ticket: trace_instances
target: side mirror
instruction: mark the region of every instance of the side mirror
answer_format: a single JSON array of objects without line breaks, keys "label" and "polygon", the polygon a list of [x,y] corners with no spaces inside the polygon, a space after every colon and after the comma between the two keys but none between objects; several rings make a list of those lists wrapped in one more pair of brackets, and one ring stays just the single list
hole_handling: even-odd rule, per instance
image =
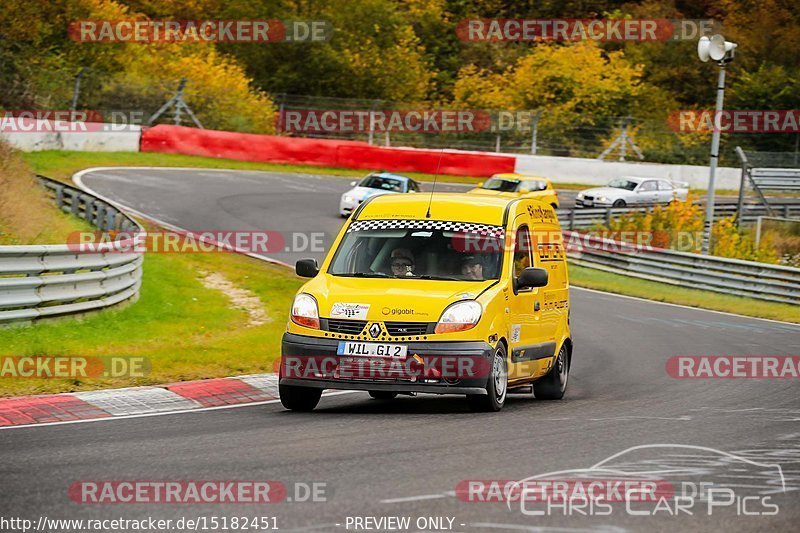
[{"label": "side mirror", "polygon": [[357,181],[351,181],[350,184],[350,186],[355,187],[357,185]]},{"label": "side mirror", "polygon": [[516,278],[515,283],[516,289],[517,291],[525,288],[545,287],[548,283],[548,271],[542,268],[528,267],[523,270],[519,277]]},{"label": "side mirror", "polygon": [[296,262],[295,270],[297,275],[301,277],[312,278],[316,276],[319,272],[319,267],[318,267],[316,259],[301,259]]}]

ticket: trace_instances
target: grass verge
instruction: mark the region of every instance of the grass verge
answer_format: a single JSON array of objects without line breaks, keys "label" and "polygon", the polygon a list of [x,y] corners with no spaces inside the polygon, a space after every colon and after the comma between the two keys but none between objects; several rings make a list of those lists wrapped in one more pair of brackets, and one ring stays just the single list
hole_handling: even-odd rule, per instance
[{"label": "grass verge", "polygon": [[748,316],[791,322],[800,323],[800,308],[795,305],[769,302],[712,292],[681,287],[635,278],[570,264],[569,269],[569,277],[571,285],[663,302],[683,305],[704,309],[728,312]]}]

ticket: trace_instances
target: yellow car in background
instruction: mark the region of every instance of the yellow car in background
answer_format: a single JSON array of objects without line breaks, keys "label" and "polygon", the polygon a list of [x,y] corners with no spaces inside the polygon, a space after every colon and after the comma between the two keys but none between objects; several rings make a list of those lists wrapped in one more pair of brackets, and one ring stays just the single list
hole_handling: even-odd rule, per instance
[{"label": "yellow car in background", "polygon": [[533,198],[551,205],[555,209],[559,208],[558,196],[549,179],[543,177],[522,175],[515,173],[505,173],[494,175],[484,183],[479,183],[477,188],[469,190],[467,194],[476,194],[496,196],[511,198]]}]

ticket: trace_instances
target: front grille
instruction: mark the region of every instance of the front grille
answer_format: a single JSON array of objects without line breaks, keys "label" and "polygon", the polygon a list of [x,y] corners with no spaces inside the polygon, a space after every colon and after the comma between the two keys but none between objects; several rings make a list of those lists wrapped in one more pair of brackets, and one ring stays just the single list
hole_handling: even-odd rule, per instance
[{"label": "front grille", "polygon": [[432,333],[435,327],[435,323],[419,322],[385,322],[384,324],[390,336],[402,336],[423,335]]},{"label": "front grille", "polygon": [[584,199],[587,200],[591,201],[595,199],[594,198],[593,196],[585,196]]},{"label": "front grille", "polygon": [[323,330],[331,331],[332,332],[352,335],[356,335],[360,334],[367,323],[366,321],[357,320],[327,319],[321,325]]}]

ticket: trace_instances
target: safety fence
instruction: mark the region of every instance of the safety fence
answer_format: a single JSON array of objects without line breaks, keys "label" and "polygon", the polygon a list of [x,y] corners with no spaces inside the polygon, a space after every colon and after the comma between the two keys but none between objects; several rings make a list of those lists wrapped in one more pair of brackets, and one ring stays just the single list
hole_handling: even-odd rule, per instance
[{"label": "safety fence", "polygon": [[[0,322],[25,321],[87,312],[138,299],[142,276],[143,255],[139,252],[130,252],[133,237],[119,241],[100,252],[83,252],[69,244],[8,246],[0,246]],[[100,230],[129,232],[144,231],[138,223],[105,201],[85,192],[43,176],[38,176],[39,181],[49,191],[60,208],[84,219]]]},{"label": "safety fence", "polygon": [[[556,210],[561,226],[566,230],[572,230],[590,228],[600,225],[608,226],[615,217],[636,212],[645,212],[653,208],[647,207],[636,208],[632,207],[612,208],[567,208]],[[755,223],[759,217],[768,216],[768,207],[761,205],[745,205],[742,209],[740,223]],[[772,203],[772,210],[785,218],[800,218],[800,203]],[[714,209],[714,217],[716,221],[736,214],[737,204],[717,204]]]},{"label": "safety fence", "polygon": [[800,269],[776,265],[660,249],[644,248],[572,231],[564,230],[565,238],[570,243],[577,242],[581,245],[567,247],[567,254],[572,264],[643,279],[679,286],[747,297],[762,300],[800,305]]}]

